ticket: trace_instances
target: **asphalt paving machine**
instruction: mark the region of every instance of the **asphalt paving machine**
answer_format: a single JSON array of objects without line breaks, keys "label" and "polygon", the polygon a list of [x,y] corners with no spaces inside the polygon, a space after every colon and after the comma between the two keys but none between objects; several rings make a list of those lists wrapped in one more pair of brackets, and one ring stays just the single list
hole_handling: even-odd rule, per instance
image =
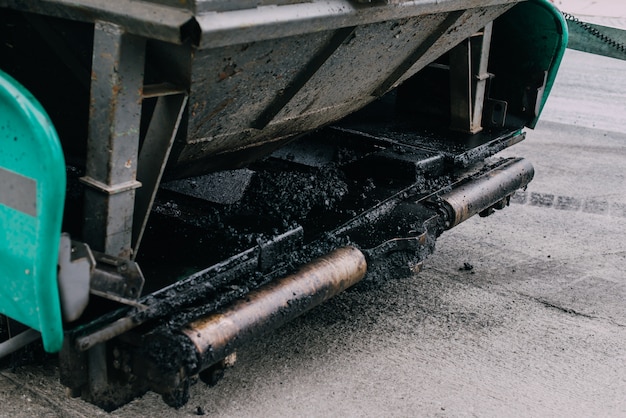
[{"label": "asphalt paving machine", "polygon": [[507,206],[513,194],[533,179],[533,165],[521,158],[499,158],[494,154],[524,139],[524,127],[534,128],[556,75],[567,40],[567,27],[560,13],[543,0],[0,0],[0,315],[0,357],[40,338],[46,352],[58,354],[60,379],[69,392],[110,411],[149,391],[160,393],[167,404],[178,408],[189,400],[189,385],[199,379],[213,385],[229,366],[238,347],[284,323],[359,282],[418,272],[440,234],[477,214],[484,216]]}]

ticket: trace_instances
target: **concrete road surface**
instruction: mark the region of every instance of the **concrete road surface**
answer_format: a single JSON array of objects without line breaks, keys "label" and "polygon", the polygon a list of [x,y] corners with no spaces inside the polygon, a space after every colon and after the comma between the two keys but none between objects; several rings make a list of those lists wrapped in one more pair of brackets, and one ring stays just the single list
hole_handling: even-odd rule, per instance
[{"label": "concrete road surface", "polygon": [[[537,176],[526,191],[517,195],[512,206],[488,218],[474,218],[440,237],[436,254],[426,261],[424,271],[416,276],[362,284],[238,352],[238,363],[214,389],[199,383],[192,387],[190,404],[176,411],[165,406],[157,395],[149,394],[110,414],[119,417],[211,415],[229,417],[309,416],[313,417],[394,416],[457,417],[471,416],[488,417],[518,416],[533,417],[626,417],[626,133],[626,62],[569,51],[540,126],[525,141],[505,153],[526,157],[534,163]],[[0,416],[41,417],[105,416],[104,412],[79,400],[65,398],[54,364],[0,371]]]}]

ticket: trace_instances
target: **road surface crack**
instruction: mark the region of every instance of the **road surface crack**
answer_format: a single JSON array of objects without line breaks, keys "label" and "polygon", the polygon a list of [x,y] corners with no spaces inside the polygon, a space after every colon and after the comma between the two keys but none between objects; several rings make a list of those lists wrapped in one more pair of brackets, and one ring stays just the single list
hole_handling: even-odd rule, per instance
[{"label": "road surface crack", "polygon": [[569,314],[576,316],[579,316],[591,319],[599,319],[599,317],[579,312],[573,309],[560,306],[539,298],[532,297],[530,298],[534,300],[549,308],[553,309]]},{"label": "road surface crack", "polygon": [[567,308],[550,302],[546,300],[528,295],[522,294],[522,295],[531,299],[539,303],[548,308],[556,310],[570,315],[582,317],[590,319],[607,321],[611,324],[622,328],[626,328],[626,325],[621,323],[617,322],[611,318],[583,313],[571,308]]}]

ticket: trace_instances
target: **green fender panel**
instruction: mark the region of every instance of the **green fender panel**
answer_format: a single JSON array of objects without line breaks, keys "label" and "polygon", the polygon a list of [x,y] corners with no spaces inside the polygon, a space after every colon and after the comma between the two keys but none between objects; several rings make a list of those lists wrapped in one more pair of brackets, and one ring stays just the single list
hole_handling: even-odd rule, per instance
[{"label": "green fender panel", "polygon": [[505,97],[518,99],[509,103],[509,108],[517,114],[525,114],[527,118],[526,126],[534,128],[542,111],[554,82],[568,42],[568,29],[564,17],[548,0],[529,0],[518,4],[494,22],[494,40],[492,46],[492,58],[491,67],[496,75],[497,90],[494,97]]},{"label": "green fender panel", "polygon": [[0,313],[5,315],[41,332],[45,350],[51,352],[60,350],[63,340],[63,331],[57,281],[57,264],[66,184],[65,163],[59,139],[47,114],[34,97],[14,79],[0,70]]}]

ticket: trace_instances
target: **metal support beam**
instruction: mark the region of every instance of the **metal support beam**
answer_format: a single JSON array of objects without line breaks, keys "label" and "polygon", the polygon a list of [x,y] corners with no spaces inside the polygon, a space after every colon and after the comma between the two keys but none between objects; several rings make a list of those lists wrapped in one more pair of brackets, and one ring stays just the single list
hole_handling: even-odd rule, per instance
[{"label": "metal support beam", "polygon": [[490,76],[487,71],[492,29],[492,23],[488,23],[482,31],[462,42],[450,52],[450,84],[451,106],[451,129],[474,134],[482,130],[482,117],[486,83]]},{"label": "metal support beam", "polygon": [[88,380],[89,394],[95,399],[102,397],[106,392],[108,388],[108,371],[107,362],[106,347],[104,344],[100,344],[93,347],[87,354]]},{"label": "metal support beam", "polygon": [[137,177],[143,186],[137,190],[135,205],[135,218],[133,224],[132,244],[133,248],[133,258],[137,253],[147,222],[151,208],[175,138],[177,134],[179,125],[187,102],[187,93],[180,91],[176,93],[168,92],[158,98],[139,156]]},{"label": "metal support beam", "polygon": [[91,84],[89,131],[87,150],[86,175],[80,180],[86,185],[85,198],[83,238],[94,249],[111,255],[127,258],[131,256],[132,221],[135,203],[135,190],[141,184],[136,180],[145,52],[145,39],[125,33],[120,26],[108,23],[97,22],[95,26]]}]

